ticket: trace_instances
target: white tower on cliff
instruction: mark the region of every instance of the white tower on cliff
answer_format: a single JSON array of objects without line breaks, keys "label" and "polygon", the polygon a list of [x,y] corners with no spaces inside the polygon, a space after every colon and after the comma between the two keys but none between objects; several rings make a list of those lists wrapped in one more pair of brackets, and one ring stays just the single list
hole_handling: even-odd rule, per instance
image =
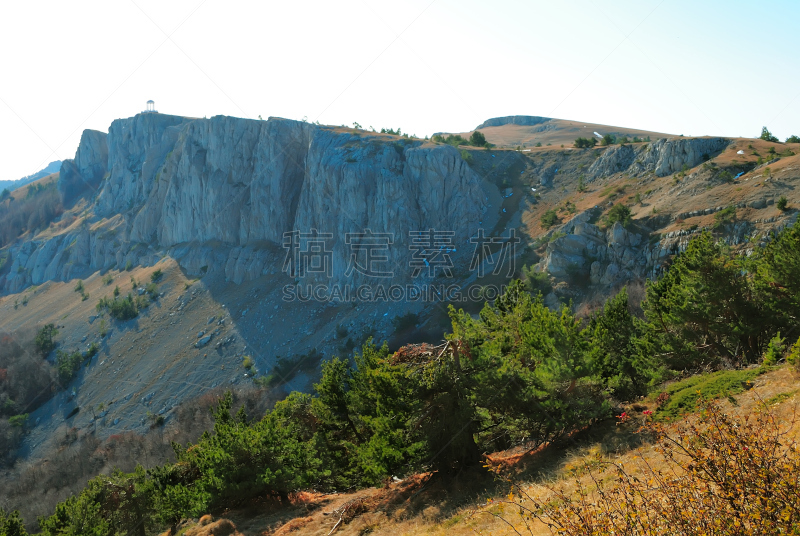
[{"label": "white tower on cliff", "polygon": [[152,100],[148,100],[146,104],[146,109],[141,113],[157,113],[157,110],[155,110],[154,105],[154,101]]}]

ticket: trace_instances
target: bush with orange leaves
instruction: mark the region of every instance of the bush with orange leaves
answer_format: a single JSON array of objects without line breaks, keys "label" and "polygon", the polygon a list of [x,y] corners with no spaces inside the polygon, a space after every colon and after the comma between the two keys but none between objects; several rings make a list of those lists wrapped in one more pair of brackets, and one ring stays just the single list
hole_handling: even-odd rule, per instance
[{"label": "bush with orange leaves", "polygon": [[[538,496],[511,481],[511,492],[499,505],[483,510],[505,521],[518,534],[533,533],[532,521],[539,520],[556,533],[567,535],[699,535],[753,535],[800,534],[800,449],[791,434],[795,421],[781,425],[776,416],[765,409],[745,417],[735,417],[724,413],[718,404],[703,400],[701,413],[695,423],[669,427],[646,421],[643,431],[652,435],[655,446],[667,467],[652,464],[641,457],[641,465],[635,473],[616,463],[606,463],[611,475],[603,477],[596,471],[587,471],[591,482],[577,480],[577,491],[568,492],[551,488],[547,497]],[[512,518],[502,506],[510,506],[520,515]]]}]

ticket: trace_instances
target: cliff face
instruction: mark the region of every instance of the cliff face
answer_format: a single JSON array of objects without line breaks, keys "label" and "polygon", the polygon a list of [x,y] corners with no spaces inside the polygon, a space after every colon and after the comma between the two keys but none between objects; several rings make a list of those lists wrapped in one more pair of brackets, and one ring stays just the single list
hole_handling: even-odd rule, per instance
[{"label": "cliff face", "polygon": [[57,186],[65,203],[70,203],[87,190],[95,191],[106,174],[108,167],[108,157],[109,153],[106,134],[98,131],[90,130],[84,130],[74,159],[69,159],[62,162]]},{"label": "cliff face", "polygon": [[453,244],[464,243],[476,229],[486,209],[482,182],[453,147],[425,145],[418,141],[371,136],[282,119],[257,121],[225,117],[193,119],[157,114],[142,114],[112,123],[107,136],[90,130],[84,133],[75,159],[67,164],[58,183],[67,203],[96,183],[98,192],[92,206],[95,216],[56,235],[27,241],[12,248],[13,265],[0,279],[0,290],[14,293],[31,284],[86,276],[96,270],[132,264],[152,264],[164,253],[174,256],[192,274],[204,268],[225,270],[226,277],[238,282],[280,269],[285,253],[281,246],[284,234],[291,231],[331,233],[325,247],[332,252],[334,282],[355,282],[354,276],[344,277],[352,249],[345,242],[346,232],[390,233],[394,240],[388,252],[390,266],[407,269],[409,232],[428,229],[454,231]]},{"label": "cliff face", "polygon": [[591,180],[624,171],[632,175],[636,175],[652,171],[656,176],[662,177],[680,171],[684,166],[691,168],[714,156],[728,146],[730,140],[723,138],[713,138],[671,139],[663,138],[647,144],[624,145],[616,146],[606,149],[603,153],[589,168],[587,177]]}]

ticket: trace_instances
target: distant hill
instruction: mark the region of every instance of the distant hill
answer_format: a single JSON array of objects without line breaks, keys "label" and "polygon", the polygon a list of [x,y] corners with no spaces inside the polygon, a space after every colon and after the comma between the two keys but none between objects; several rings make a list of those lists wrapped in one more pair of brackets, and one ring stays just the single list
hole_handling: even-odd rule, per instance
[{"label": "distant hill", "polygon": [[0,191],[7,189],[10,191],[26,185],[34,181],[59,171],[61,166],[61,160],[57,160],[50,163],[43,169],[33,174],[17,180],[5,181],[0,181]]},{"label": "distant hill", "polygon": [[[593,136],[597,139],[606,134],[611,134],[617,137],[639,138],[644,139],[649,137],[653,140],[666,137],[674,137],[673,134],[662,133],[631,128],[590,123],[564,119],[519,115],[493,118],[487,120],[477,126],[475,130],[480,130],[489,142],[500,148],[512,148],[519,147],[526,148],[550,145],[572,147],[575,139],[579,137],[589,138]],[[471,132],[457,133],[468,139]],[[445,135],[449,133],[439,133]]]},{"label": "distant hill", "polygon": [[486,120],[477,127],[476,130],[488,127],[496,127],[510,124],[524,126],[533,126],[553,120],[552,118],[533,116],[507,116],[505,117],[499,117]]}]

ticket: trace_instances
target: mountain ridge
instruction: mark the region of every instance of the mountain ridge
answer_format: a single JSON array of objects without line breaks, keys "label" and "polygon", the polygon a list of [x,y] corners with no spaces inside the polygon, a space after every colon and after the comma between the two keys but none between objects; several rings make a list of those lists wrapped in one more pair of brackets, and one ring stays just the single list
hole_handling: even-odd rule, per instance
[{"label": "mountain ridge", "polygon": [[45,168],[25,177],[15,180],[6,180],[4,181],[0,180],[0,191],[7,189],[10,191],[19,188],[37,180],[59,171],[62,163],[59,159],[49,163]]}]

